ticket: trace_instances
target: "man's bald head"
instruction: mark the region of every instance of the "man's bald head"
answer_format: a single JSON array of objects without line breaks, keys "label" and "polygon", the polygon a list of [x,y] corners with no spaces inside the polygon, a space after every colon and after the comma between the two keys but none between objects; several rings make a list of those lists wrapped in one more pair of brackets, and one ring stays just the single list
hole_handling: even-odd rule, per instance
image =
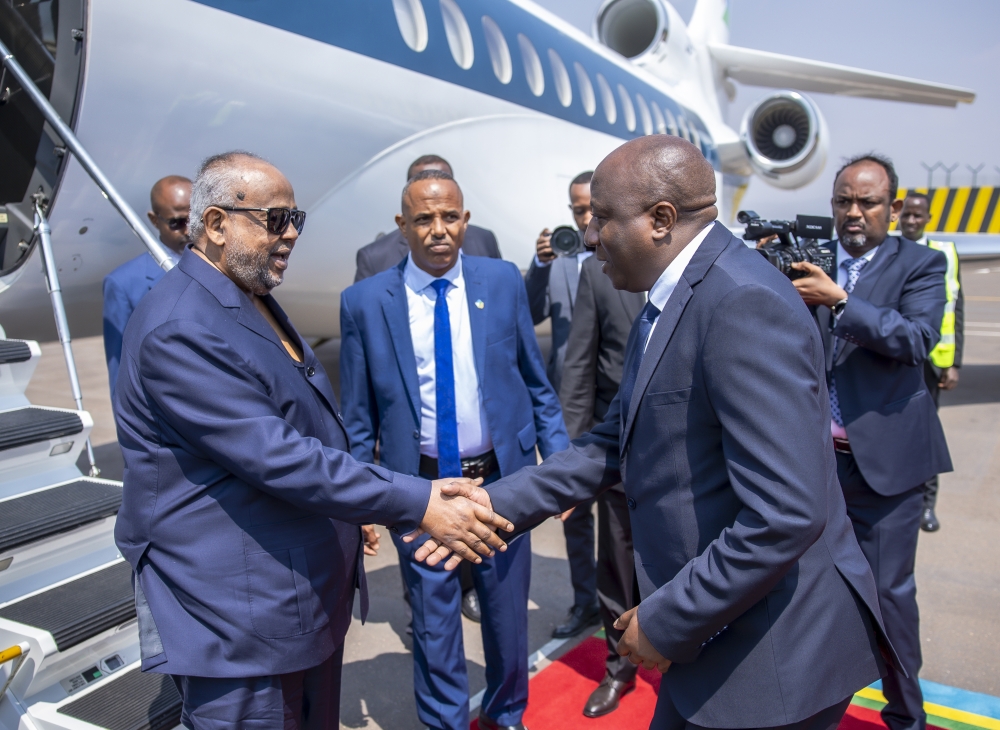
[{"label": "man's bald head", "polygon": [[707,225],[717,218],[715,171],[696,146],[677,137],[662,135],[652,135],[629,141],[607,156],[596,169],[592,183],[592,199],[593,217],[586,235],[588,246],[595,248],[598,259],[605,262],[604,270],[616,288],[637,292],[647,291],[681,250]]},{"label": "man's bald head", "polygon": [[158,180],[153,186],[150,193],[151,210],[147,213],[150,222],[159,234],[160,241],[179,254],[190,240],[188,231],[189,223],[192,182],[184,176],[171,175]]}]

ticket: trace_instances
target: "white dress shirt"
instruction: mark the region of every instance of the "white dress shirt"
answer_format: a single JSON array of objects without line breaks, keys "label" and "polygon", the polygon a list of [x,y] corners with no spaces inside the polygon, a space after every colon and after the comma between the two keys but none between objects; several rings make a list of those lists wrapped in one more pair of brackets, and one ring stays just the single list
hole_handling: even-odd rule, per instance
[{"label": "white dress shirt", "polygon": [[[459,450],[461,459],[488,453],[493,447],[482,403],[481,391],[475,365],[469,310],[463,274],[462,257],[460,253],[458,263],[441,277],[451,283],[446,292],[451,330]],[[436,459],[438,455],[436,405],[436,370],[434,325],[437,294],[431,284],[436,278],[418,268],[408,254],[404,275],[411,336],[416,362],[421,403],[420,454]]]},{"label": "white dress shirt", "polygon": [[[714,220],[698,233],[695,237],[677,256],[662,273],[648,293],[648,301],[653,303],[662,313],[686,268],[714,225]],[[660,315],[656,317],[650,330],[649,336],[644,344],[644,349],[652,337]]]}]

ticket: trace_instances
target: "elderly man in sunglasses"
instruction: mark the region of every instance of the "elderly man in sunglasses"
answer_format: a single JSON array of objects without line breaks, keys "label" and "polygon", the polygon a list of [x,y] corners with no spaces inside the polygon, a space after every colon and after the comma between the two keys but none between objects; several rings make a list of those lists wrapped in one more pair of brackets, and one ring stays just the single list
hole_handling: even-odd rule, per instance
[{"label": "elderly man in sunglasses", "polygon": [[477,563],[507,548],[493,529],[514,529],[505,519],[466,499],[441,498],[442,487],[455,483],[466,489],[481,482],[460,477],[432,480],[401,474],[354,460],[336,397],[324,369],[270,293],[282,280],[305,220],[288,181],[274,166],[246,152],[231,152],[206,159],[193,185],[191,225],[193,244],[134,312],[125,332],[115,403],[116,424],[125,462],[123,499],[115,530],[117,546],[133,568],[142,670],[171,675],[183,699],[181,724],[195,730],[223,728],[338,728],[343,648],[357,589],[362,621],[369,610],[360,525],[378,522],[403,535],[422,530]]},{"label": "elderly man in sunglasses", "polygon": [[[148,253],[143,253],[114,269],[103,281],[103,336],[111,392],[113,397],[119,368],[123,334],[130,317],[141,300],[165,274]],[[192,182],[184,177],[172,175],[158,180],[151,189],[150,198],[151,209],[146,215],[176,264],[190,239],[188,228]]]}]

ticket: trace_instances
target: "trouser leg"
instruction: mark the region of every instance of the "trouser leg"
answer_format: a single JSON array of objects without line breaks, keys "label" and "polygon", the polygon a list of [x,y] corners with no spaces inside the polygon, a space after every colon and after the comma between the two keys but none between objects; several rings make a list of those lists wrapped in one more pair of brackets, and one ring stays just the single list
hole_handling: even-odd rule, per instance
[{"label": "trouser leg", "polygon": [[617,653],[618,643],[624,632],[615,628],[614,623],[618,617],[635,606],[633,598],[633,586],[635,570],[629,510],[624,492],[609,489],[598,498],[598,531],[597,590],[602,623],[605,631],[608,650],[606,669],[609,676],[616,680],[626,682],[630,681],[636,676],[637,666]]},{"label": "trouser leg", "polygon": [[496,721],[501,726],[515,725],[520,722],[527,703],[528,693],[528,596],[530,583],[531,561],[530,533],[509,543],[507,550],[475,566],[473,572],[482,612],[482,629],[487,685],[482,703],[482,713]]},{"label": "trouser leg", "polygon": [[442,564],[432,567],[413,561],[413,554],[424,540],[419,539],[411,543],[404,543],[400,537],[392,535],[409,590],[412,615],[414,670],[414,688],[418,717],[422,723],[437,730],[468,730],[468,682],[461,619],[461,590],[458,571],[444,571]]},{"label": "trouser leg", "polygon": [[574,606],[589,607],[597,603],[596,570],[594,554],[594,533],[593,500],[578,504],[570,516],[562,525],[567,546],[567,553],[574,596]]},{"label": "trouser leg", "polygon": [[[924,369],[925,384],[933,400],[936,409],[939,408],[940,389],[939,384],[941,375],[941,371],[929,362],[925,360]],[[936,474],[922,485],[923,501],[924,509],[935,509],[939,485],[939,479]]]},{"label": "trouser leg", "polygon": [[883,679],[883,691],[888,702],[881,714],[889,730],[923,730],[926,726],[922,694],[917,677],[922,663],[914,567],[923,503],[922,488],[916,487],[902,494],[888,497],[877,494],[864,480],[853,457],[847,454],[837,454],[838,474],[844,492],[848,513],[861,549],[869,563],[876,582],[881,610],[887,635],[909,677],[888,665],[888,675]]}]

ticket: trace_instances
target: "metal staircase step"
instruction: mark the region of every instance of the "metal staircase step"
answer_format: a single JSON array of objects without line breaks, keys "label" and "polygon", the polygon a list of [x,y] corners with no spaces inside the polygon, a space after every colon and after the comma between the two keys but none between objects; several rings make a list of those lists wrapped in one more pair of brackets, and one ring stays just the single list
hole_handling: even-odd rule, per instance
[{"label": "metal staircase step", "polygon": [[82,478],[69,483],[0,502],[0,555],[26,544],[58,534],[117,513],[122,499],[121,487],[114,483],[96,481]]},{"label": "metal staircase step", "polygon": [[134,595],[131,581],[132,567],[124,561],[17,601],[0,608],[0,618],[43,630],[51,634],[59,651],[64,651],[135,617]]},{"label": "metal staircase step", "polygon": [[77,412],[71,411],[50,409],[31,406],[8,411],[0,412],[0,451],[24,445],[75,434],[82,432],[85,426]]},{"label": "metal staircase step", "polygon": [[111,681],[107,682],[89,693],[60,707],[59,713],[110,730],[165,730],[176,727],[180,722],[182,700],[171,677],[163,674],[143,673],[136,668]]},{"label": "metal staircase step", "polygon": [[27,342],[16,340],[0,340],[0,364],[8,364],[28,361],[32,356],[32,351]]}]

